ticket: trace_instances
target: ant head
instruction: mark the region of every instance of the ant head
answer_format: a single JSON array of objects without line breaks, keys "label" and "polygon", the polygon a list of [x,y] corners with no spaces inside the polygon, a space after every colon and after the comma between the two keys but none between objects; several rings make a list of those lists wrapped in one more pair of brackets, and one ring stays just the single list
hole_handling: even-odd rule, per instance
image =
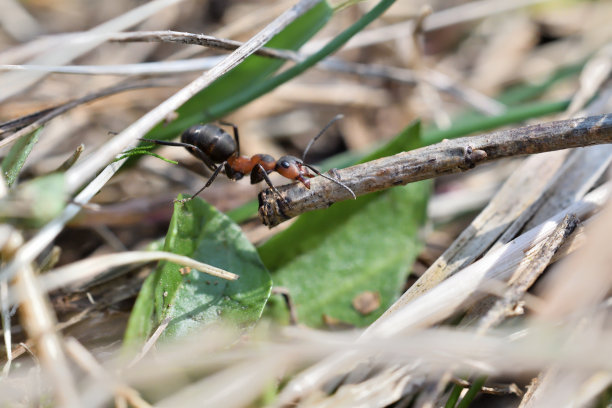
[{"label": "ant head", "polygon": [[284,156],[277,160],[276,165],[274,170],[283,176],[289,179],[293,180],[297,180],[301,182],[306,188],[310,189],[310,181],[306,177],[313,177],[314,175],[309,172],[309,170],[300,159],[292,156]]}]

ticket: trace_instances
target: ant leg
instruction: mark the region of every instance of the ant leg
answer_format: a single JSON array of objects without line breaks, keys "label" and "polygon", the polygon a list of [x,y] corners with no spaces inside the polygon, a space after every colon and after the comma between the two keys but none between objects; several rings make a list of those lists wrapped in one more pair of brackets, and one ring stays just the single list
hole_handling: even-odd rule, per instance
[{"label": "ant leg", "polygon": [[304,163],[302,164],[314,172],[318,175],[331,181],[339,185],[345,189],[352,195],[353,199],[356,199],[356,196],[352,189],[340,181],[336,179],[326,175],[317,170],[316,168],[308,164]]},{"label": "ant leg", "polygon": [[236,143],[236,153],[239,157],[240,155],[240,147],[239,138],[238,127],[234,124],[230,122],[220,121],[218,122],[221,124],[227,126],[231,126],[233,129],[234,136]]},{"label": "ant leg", "polygon": [[261,164],[257,164],[252,171],[257,171],[265,181],[268,185],[277,195],[280,199],[288,205],[289,204],[272,183],[266,171]]},{"label": "ant leg", "polygon": [[180,200],[176,200],[174,201],[183,204],[189,201],[190,201],[198,195],[205,189],[211,185],[218,175],[223,167],[224,167],[225,162],[219,165],[213,173],[209,179],[203,187],[194,194],[191,197]]},{"label": "ant leg", "polygon": [[191,152],[195,153],[196,156],[212,171],[216,171],[217,167],[213,161],[198,147],[194,145],[186,143],[180,142],[174,142],[159,140],[141,138],[140,140],[153,143],[159,145],[171,146],[184,147]]}]

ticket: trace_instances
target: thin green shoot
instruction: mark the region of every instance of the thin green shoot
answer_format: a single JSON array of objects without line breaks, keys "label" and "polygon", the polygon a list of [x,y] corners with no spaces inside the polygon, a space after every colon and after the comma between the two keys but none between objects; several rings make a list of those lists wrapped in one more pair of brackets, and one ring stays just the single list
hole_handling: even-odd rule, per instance
[{"label": "thin green shoot", "polygon": [[150,144],[152,145],[140,146],[136,147],[125,152],[120,156],[116,158],[113,162],[136,156],[147,155],[155,157],[165,162],[177,165],[178,163],[177,161],[171,160],[151,151],[150,150],[157,146],[154,144]]}]

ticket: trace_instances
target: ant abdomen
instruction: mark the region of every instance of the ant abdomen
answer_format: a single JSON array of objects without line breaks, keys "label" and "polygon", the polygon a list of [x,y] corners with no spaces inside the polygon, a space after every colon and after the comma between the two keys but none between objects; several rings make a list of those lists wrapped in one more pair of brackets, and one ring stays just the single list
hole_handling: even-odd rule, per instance
[{"label": "ant abdomen", "polygon": [[[236,142],[232,136],[217,126],[207,124],[205,125],[196,125],[189,128],[181,134],[181,142],[198,147],[202,151],[215,163],[220,163],[228,159],[236,151],[237,147]],[[197,157],[199,157],[196,153],[188,149],[193,154]]]}]

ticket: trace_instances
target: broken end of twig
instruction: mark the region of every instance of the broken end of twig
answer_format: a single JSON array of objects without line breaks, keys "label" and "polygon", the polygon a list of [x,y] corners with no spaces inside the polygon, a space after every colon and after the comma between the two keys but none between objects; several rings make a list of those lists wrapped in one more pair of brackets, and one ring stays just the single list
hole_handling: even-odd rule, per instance
[{"label": "broken end of twig", "polygon": [[271,228],[291,218],[291,216],[287,215],[285,211],[288,207],[288,202],[281,200],[273,190],[268,188],[260,192],[258,196],[259,206],[258,214],[263,224]]},{"label": "broken end of twig", "polygon": [[356,194],[348,186],[333,179],[330,182],[328,177],[316,177],[311,180],[310,190],[300,183],[289,184],[277,187],[277,193],[272,189],[268,188],[262,191],[259,195],[259,216],[263,224],[271,228],[281,223],[306,212],[326,208],[337,202],[355,198]]}]

